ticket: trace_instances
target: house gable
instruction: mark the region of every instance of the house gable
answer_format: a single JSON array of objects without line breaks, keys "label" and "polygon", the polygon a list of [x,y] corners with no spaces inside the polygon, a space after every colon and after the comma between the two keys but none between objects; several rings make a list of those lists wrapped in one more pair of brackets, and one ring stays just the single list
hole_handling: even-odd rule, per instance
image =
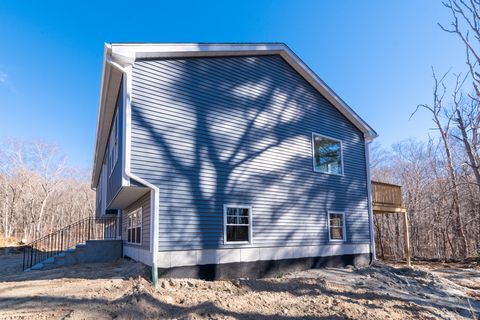
[{"label": "house gable", "polygon": [[366,139],[372,139],[377,136],[376,132],[364,121],[312,71],[284,44],[280,43],[250,44],[212,44],[194,43],[174,44],[124,43],[120,44],[105,45],[104,64],[102,76],[101,92],[99,112],[92,178],[92,188],[97,185],[99,174],[101,167],[99,159],[103,159],[106,143],[104,127],[110,123],[112,112],[112,104],[110,96],[111,89],[119,86],[119,76],[121,80],[122,67],[132,65],[137,59],[156,58],[191,57],[232,56],[252,55],[256,56],[278,54],[282,56],[289,65],[293,68],[359,129],[363,132]]}]

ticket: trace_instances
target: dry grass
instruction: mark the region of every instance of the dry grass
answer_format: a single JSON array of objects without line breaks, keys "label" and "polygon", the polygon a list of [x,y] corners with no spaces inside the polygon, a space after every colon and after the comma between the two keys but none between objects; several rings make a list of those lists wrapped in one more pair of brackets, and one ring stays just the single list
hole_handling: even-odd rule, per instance
[{"label": "dry grass", "polygon": [[9,238],[0,237],[0,248],[3,247],[13,247],[22,245],[16,240],[17,239],[11,237]]}]

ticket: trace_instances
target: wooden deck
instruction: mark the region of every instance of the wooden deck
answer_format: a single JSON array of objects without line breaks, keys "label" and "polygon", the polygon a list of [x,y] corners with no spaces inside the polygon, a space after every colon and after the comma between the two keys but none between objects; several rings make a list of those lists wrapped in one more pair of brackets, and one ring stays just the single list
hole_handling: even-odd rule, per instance
[{"label": "wooden deck", "polygon": [[403,205],[401,186],[377,181],[372,181],[372,208],[374,214],[399,213],[403,215],[404,242],[405,250],[405,257],[407,265],[411,266],[411,258],[409,238],[409,232],[408,215],[406,209]]},{"label": "wooden deck", "polygon": [[374,213],[402,213],[407,211],[403,206],[402,197],[401,186],[399,185],[392,184],[374,181],[372,181],[372,201],[373,209]]}]

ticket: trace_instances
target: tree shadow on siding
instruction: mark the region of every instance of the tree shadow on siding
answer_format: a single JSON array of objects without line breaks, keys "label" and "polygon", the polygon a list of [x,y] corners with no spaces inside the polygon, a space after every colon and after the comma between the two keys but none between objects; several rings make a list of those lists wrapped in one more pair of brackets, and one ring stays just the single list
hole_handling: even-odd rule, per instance
[{"label": "tree shadow on siding", "polygon": [[[253,242],[263,246],[320,244],[327,239],[326,210],[349,211],[353,208],[366,209],[366,182],[364,158],[358,160],[361,172],[337,176],[312,173],[311,142],[312,132],[338,137],[344,141],[344,153],[346,161],[351,161],[350,152],[364,157],[362,134],[279,56],[262,57],[183,59],[144,61],[135,66],[134,75],[147,71],[155,76],[135,84],[132,106],[133,125],[152,143],[156,159],[148,160],[157,163],[146,166],[136,174],[157,184],[160,189],[160,247],[169,250],[232,248],[250,247],[224,244],[223,204],[250,204],[254,206],[253,227]],[[197,261],[217,261],[223,258],[202,252],[200,256],[188,257]],[[347,228],[353,233],[357,227],[347,221]],[[345,164],[346,171],[354,168],[354,164]],[[132,148],[142,148],[133,141]]]}]

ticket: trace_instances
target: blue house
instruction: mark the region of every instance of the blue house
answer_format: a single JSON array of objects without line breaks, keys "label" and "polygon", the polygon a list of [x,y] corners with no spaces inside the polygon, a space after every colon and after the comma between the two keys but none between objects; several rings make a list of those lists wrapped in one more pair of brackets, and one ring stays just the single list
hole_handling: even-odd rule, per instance
[{"label": "blue house", "polygon": [[365,122],[283,43],[246,44],[156,43],[116,43],[105,45],[92,183],[97,195],[96,216],[116,216],[119,225],[117,237],[123,240],[123,255],[152,267],[154,276],[215,278],[242,277],[257,277],[274,274],[280,271],[334,265],[368,263],[373,251],[372,211],[368,154],[368,143],[377,136],[374,130]]}]

